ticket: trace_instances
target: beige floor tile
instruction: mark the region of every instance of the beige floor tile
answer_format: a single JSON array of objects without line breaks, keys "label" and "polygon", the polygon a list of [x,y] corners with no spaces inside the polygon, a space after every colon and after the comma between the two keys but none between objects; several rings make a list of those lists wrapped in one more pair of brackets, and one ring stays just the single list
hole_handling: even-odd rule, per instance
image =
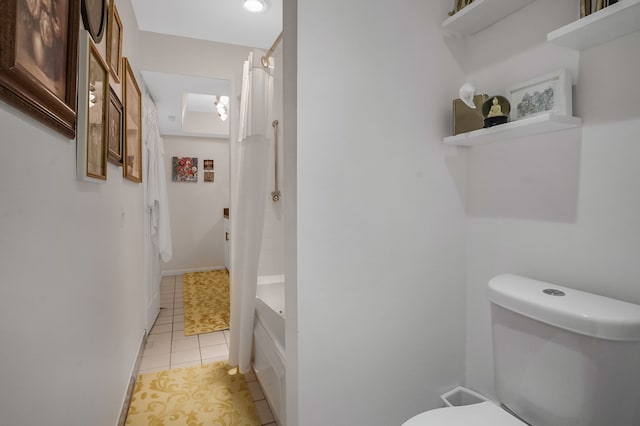
[{"label": "beige floor tile", "polygon": [[147,370],[151,368],[157,368],[165,366],[169,367],[170,361],[170,353],[164,354],[156,354],[142,357],[140,366],[140,370]]},{"label": "beige floor tile", "polygon": [[200,350],[203,359],[215,358],[222,357],[228,357],[228,353],[229,353],[227,345],[223,344],[224,345],[217,345],[213,346],[201,347]]},{"label": "beige floor tile", "polygon": [[254,371],[252,370],[254,369],[250,369],[248,373],[245,374],[245,379],[247,382],[252,381],[256,381],[257,379]]},{"label": "beige floor tile", "polygon": [[184,363],[172,363],[171,368],[171,369],[187,367],[195,366],[199,366],[202,365],[201,361],[199,360],[195,361],[192,361]]},{"label": "beige floor tile", "polygon": [[173,316],[173,310],[172,308],[170,309],[161,309],[159,313],[158,317],[167,317],[172,318]]},{"label": "beige floor tile", "polygon": [[142,370],[142,368],[139,372],[139,374],[151,373],[152,372],[163,371],[171,369],[169,364],[161,366],[155,367],[154,367]]},{"label": "beige floor tile", "polygon": [[172,351],[183,351],[193,349],[199,349],[199,344],[197,336],[190,336],[183,339],[174,340],[171,346]]},{"label": "beige floor tile", "polygon": [[173,318],[170,316],[164,316],[160,317],[160,315],[156,320],[154,325],[169,324],[173,322]]},{"label": "beige floor tile", "polygon": [[173,305],[174,309],[182,308],[183,310],[184,306],[184,305],[182,301],[178,302],[177,300]]},{"label": "beige floor tile", "polygon": [[168,324],[162,324],[156,325],[151,329],[150,334],[154,334],[171,332],[172,330],[172,324],[170,323]]},{"label": "beige floor tile", "polygon": [[184,314],[184,308],[174,308],[174,317],[176,314],[180,314],[180,315]]},{"label": "beige floor tile", "polygon": [[184,334],[184,330],[174,330],[173,333],[173,339],[174,341],[184,339],[190,337],[195,337],[193,336],[185,336]]},{"label": "beige floor tile", "polygon": [[226,356],[222,356],[211,358],[203,358],[202,360],[202,365],[214,363],[222,361],[228,361],[228,355]]},{"label": "beige floor tile", "polygon": [[275,421],[275,419],[266,401],[267,400],[263,400],[254,402],[258,416],[262,424],[267,424]]},{"label": "beige floor tile", "polygon": [[173,331],[184,331],[184,322],[174,322],[173,325]]},{"label": "beige floor tile", "polygon": [[[165,340],[151,341],[148,340],[143,352],[143,357],[153,355],[170,354],[171,350],[171,339],[163,339]],[[165,335],[170,336],[170,333],[163,333],[161,334],[151,335],[154,336],[161,336]]]},{"label": "beige floor tile", "polygon": [[247,385],[251,394],[253,402],[254,401],[256,401],[265,399],[265,397],[259,384],[257,381],[250,381],[252,382],[247,382]]},{"label": "beige floor tile", "polygon": [[201,360],[200,352],[198,348],[182,351],[172,351],[171,356],[171,366],[184,363]]},{"label": "beige floor tile", "polygon": [[197,337],[199,337],[201,347],[211,346],[223,344],[226,344],[226,340],[222,332],[214,332],[212,333],[201,334]]}]

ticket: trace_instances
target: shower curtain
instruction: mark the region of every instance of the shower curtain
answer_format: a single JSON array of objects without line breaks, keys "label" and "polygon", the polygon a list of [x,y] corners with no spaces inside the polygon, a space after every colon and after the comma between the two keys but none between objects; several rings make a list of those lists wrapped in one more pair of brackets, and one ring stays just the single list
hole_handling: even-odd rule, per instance
[{"label": "shower curtain", "polygon": [[232,232],[231,237],[231,311],[229,361],[231,365],[238,365],[241,373],[249,372],[254,318],[258,267],[262,237],[267,190],[270,135],[270,118],[273,93],[272,61],[270,67],[264,68],[261,64],[262,53],[255,49],[244,63],[240,105],[240,127],[237,145],[235,184],[235,202],[231,209]]}]

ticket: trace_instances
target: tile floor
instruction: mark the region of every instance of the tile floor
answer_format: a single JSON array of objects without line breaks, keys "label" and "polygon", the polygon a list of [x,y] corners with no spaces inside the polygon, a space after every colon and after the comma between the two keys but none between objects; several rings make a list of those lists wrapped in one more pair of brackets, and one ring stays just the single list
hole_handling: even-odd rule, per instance
[{"label": "tile floor", "polygon": [[[183,297],[183,285],[181,275],[162,278],[160,290],[160,313],[154,325],[149,334],[140,366],[140,373],[150,372],[211,363],[228,359],[228,350],[229,334],[228,330],[191,336],[184,336]],[[248,386],[254,401],[262,425],[276,426],[276,423],[255,375],[252,371],[246,377]]]}]

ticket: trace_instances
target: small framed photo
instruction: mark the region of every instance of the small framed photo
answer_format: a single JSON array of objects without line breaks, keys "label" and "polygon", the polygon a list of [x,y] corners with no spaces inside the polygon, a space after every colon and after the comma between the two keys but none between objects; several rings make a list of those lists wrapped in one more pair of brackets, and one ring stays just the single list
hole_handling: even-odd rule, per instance
[{"label": "small framed photo", "polygon": [[108,128],[108,159],[113,163],[122,166],[123,160],[124,111],[123,106],[113,89],[110,87],[109,94],[109,105],[107,118]]},{"label": "small framed photo", "polygon": [[100,54],[86,32],[81,32],[79,46],[79,79],[78,92],[79,96],[78,103],[78,126],[76,151],[77,155],[77,174],[79,179],[96,182],[104,182],[107,178],[107,116],[109,92],[108,69]]},{"label": "small framed photo", "polygon": [[212,171],[205,171],[204,174],[204,181],[207,182],[214,182],[214,172]]},{"label": "small framed photo", "polygon": [[125,126],[124,124],[125,136],[123,143],[124,149],[123,174],[125,178],[134,182],[142,183],[142,109],[141,92],[137,82],[132,68],[127,58],[123,58],[124,84],[123,82],[124,96]]},{"label": "small framed photo", "polygon": [[514,86],[507,89],[507,97],[511,106],[511,117],[512,121],[551,112],[561,115],[568,116],[572,116],[572,102],[571,77],[569,73],[566,69],[561,69]]},{"label": "small framed photo", "polygon": [[203,160],[203,169],[206,170],[214,170],[214,160]]},{"label": "small framed photo", "polygon": [[109,10],[109,20],[107,39],[107,61],[113,80],[118,83],[121,81],[122,75],[122,46],[123,28],[121,20],[115,4],[115,0],[111,0]]}]

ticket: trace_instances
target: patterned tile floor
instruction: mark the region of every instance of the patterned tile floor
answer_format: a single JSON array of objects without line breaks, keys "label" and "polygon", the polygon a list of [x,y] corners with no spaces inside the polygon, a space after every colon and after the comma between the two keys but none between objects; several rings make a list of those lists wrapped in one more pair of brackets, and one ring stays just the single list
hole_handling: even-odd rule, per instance
[{"label": "patterned tile floor", "polygon": [[[160,313],[148,337],[141,362],[140,373],[156,371],[211,363],[228,359],[228,350],[229,334],[228,330],[191,336],[184,336],[183,297],[183,289],[182,276],[171,276],[162,278],[160,290]],[[255,375],[251,372],[246,377],[248,386],[253,398],[262,425],[276,426],[276,423]]]}]

